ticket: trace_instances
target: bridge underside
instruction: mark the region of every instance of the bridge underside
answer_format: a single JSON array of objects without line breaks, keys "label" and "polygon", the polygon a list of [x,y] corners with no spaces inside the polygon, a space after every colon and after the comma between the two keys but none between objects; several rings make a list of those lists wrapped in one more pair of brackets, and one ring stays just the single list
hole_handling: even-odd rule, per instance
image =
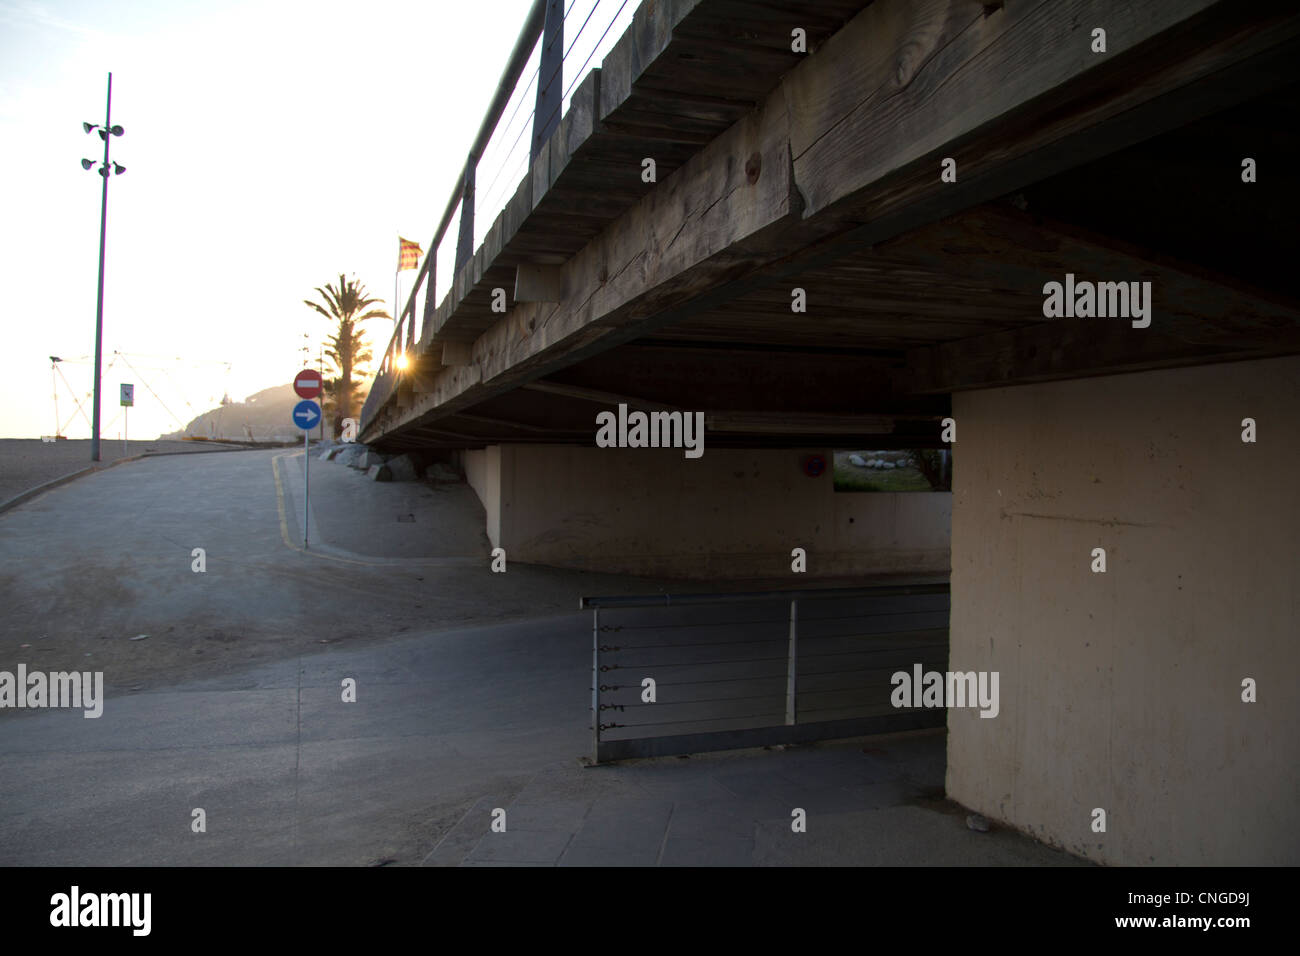
[{"label": "bridge underside", "polygon": [[[770,16],[757,35],[728,18],[768,10],[769,4],[662,3],[638,20],[605,65],[582,82],[570,113],[443,303],[428,313],[408,371],[380,376],[360,436],[386,449],[479,447],[502,442],[592,444],[595,412],[621,401],[705,412],[710,447],[824,444],[848,432],[880,445],[935,443],[953,391],[1292,353],[1300,350],[1297,299],[1278,280],[1297,243],[1287,222],[1296,187],[1276,158],[1294,155],[1294,126],[1280,121],[1294,101],[1298,16],[1218,3],[1153,3],[1145,18],[1130,18],[1123,2],[1093,2],[1068,25],[1045,4],[999,9],[968,3],[872,3],[803,60],[779,49],[799,15]],[[1043,285],[1069,273],[1083,280],[1152,281],[1157,319],[1144,330],[1113,320],[1043,318]],[[1258,154],[1272,167],[1247,189],[1240,180],[1242,158]],[[1110,24],[1108,54],[1090,53],[1087,23]],[[812,30],[815,43],[855,5],[838,4]],[[641,157],[657,158],[659,183],[641,182]],[[492,312],[493,290],[505,289],[507,314]],[[941,181],[941,159],[955,159],[955,182]],[[791,311],[795,288],[804,289],[807,311]]]},{"label": "bridge underside", "polygon": [[[1294,287],[1300,15],[1292,4],[1186,0],[970,3],[965,0],[888,0],[830,5],[814,23],[797,3],[681,1],[646,4],[604,67],[583,81],[570,112],[444,301],[424,312],[408,372],[381,374],[367,404],[360,438],[384,448],[453,451],[484,503],[490,539],[515,561],[719,578],[792,576],[794,550],[806,551],[808,577],[894,572],[951,575],[950,668],[1001,673],[1001,715],[949,710],[948,796],[992,817],[1103,863],[1228,864],[1300,863],[1296,762],[1295,681],[1245,703],[1244,683],[1300,669],[1295,633],[1300,515],[1300,305]],[[951,446],[952,494],[840,494],[799,467],[814,452]],[[597,414],[618,406],[705,413],[705,454],[694,461],[675,450],[594,448]],[[1148,316],[1048,318],[1045,284],[1078,282],[1151,283]],[[790,29],[808,26],[810,53],[790,55]],[[645,157],[659,159],[657,183],[640,181]],[[951,417],[957,442],[942,442],[940,420]],[[507,312],[491,311],[496,288],[506,290]]]}]

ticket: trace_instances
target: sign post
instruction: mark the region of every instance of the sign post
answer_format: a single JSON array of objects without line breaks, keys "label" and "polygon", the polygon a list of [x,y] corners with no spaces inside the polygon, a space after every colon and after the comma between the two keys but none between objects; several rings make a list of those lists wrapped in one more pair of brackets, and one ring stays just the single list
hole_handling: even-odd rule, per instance
[{"label": "sign post", "polygon": [[309,440],[310,431],[323,419],[321,407],[314,400],[322,391],[322,379],[319,373],[310,369],[304,369],[294,378],[294,390],[303,400],[294,407],[292,415],[294,424],[304,431],[304,492],[303,529],[304,549],[308,548],[309,459],[310,461]]},{"label": "sign post", "polygon": [[124,446],[123,450],[124,456],[127,454],[128,432],[128,417],[129,407],[133,407],[133,391],[134,387],[132,383],[123,383],[120,387],[120,403],[123,408],[124,424],[124,430],[123,434]]}]

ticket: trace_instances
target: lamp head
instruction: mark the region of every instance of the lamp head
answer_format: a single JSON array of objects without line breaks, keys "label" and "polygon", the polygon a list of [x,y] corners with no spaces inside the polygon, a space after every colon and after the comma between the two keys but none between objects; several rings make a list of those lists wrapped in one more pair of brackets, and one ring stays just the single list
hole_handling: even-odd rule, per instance
[{"label": "lamp head", "polygon": [[113,161],[113,169],[115,174],[119,175],[125,172],[125,167]]},{"label": "lamp head", "polygon": [[88,122],[83,122],[83,129],[86,134],[88,134],[93,130],[97,128],[97,126]]},{"label": "lamp head", "polygon": [[119,125],[116,125],[111,128],[110,132],[115,136],[121,136],[125,133],[123,127]]},{"label": "lamp head", "polygon": [[81,161],[81,164],[84,170],[89,170],[93,165],[93,160],[83,158]]}]

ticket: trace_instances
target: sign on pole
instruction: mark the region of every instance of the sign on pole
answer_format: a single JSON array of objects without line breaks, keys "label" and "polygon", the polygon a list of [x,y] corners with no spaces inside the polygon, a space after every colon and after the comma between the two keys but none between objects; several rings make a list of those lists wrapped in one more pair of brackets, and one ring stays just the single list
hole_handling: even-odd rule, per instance
[{"label": "sign on pole", "polygon": [[297,395],[304,399],[313,399],[319,396],[322,390],[322,378],[319,372],[311,369],[303,369],[296,377],[294,381],[294,389]]},{"label": "sign on pole", "polygon": [[133,406],[134,388],[133,384],[129,383],[122,383],[120,387],[120,404],[123,408],[124,423],[123,434],[123,455],[126,456],[128,445],[128,424],[129,414],[127,410]]},{"label": "sign on pole", "polygon": [[305,432],[309,431],[317,425],[321,418],[322,413],[319,404],[311,400],[303,400],[296,404],[292,412],[294,424]]},{"label": "sign on pole", "polygon": [[304,549],[308,548],[308,539],[309,461],[310,457],[309,444],[310,430],[320,422],[322,417],[321,406],[311,399],[320,394],[321,388],[321,377],[319,373],[310,369],[306,369],[296,375],[294,381],[294,391],[305,399],[295,405],[292,414],[293,424],[303,430],[304,444],[304,492],[303,529]]}]

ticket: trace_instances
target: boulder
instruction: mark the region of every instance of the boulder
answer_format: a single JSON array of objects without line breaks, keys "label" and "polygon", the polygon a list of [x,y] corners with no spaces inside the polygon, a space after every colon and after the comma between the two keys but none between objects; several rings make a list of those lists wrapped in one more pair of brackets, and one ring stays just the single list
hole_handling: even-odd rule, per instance
[{"label": "boulder", "polygon": [[369,466],[366,470],[366,474],[369,479],[380,482],[392,481],[392,473],[386,464],[379,463]]},{"label": "boulder", "polygon": [[333,460],[344,465],[350,466],[355,464],[361,454],[367,450],[365,445],[346,444],[339,452]]},{"label": "boulder", "polygon": [[454,469],[448,465],[442,462],[436,462],[427,469],[426,474],[430,479],[436,482],[459,482],[461,478],[460,474]]},{"label": "boulder", "polygon": [[858,467],[866,467],[868,462],[859,455],[855,454],[850,454],[849,459],[850,463]]},{"label": "boulder", "polygon": [[402,454],[391,459],[385,464],[391,475],[391,480],[398,481],[413,481],[418,477],[419,469],[417,464],[410,454]]},{"label": "boulder", "polygon": [[338,456],[342,449],[336,446],[325,449],[319,456],[319,460],[326,461],[331,461]]},{"label": "boulder", "polygon": [[368,471],[371,467],[385,464],[385,457],[379,453],[366,448],[357,458],[352,467]]},{"label": "boulder", "polygon": [[883,462],[881,466],[882,468],[887,470],[891,470],[895,468],[895,464],[892,462]]}]

